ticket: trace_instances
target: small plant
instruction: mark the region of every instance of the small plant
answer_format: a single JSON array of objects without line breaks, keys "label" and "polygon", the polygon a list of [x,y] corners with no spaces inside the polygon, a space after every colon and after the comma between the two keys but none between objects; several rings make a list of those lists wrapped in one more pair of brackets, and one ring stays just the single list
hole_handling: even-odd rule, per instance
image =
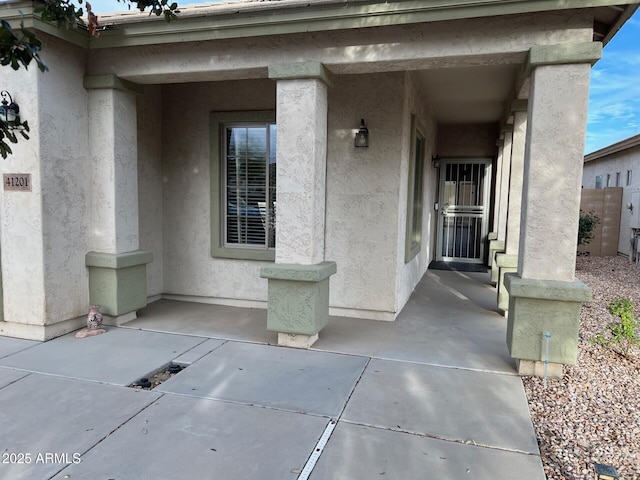
[{"label": "small plant", "polygon": [[581,209],[579,220],[578,241],[578,245],[585,245],[591,242],[594,237],[594,231],[597,225],[601,221],[598,217],[591,212],[585,213]]},{"label": "small plant", "polygon": [[616,345],[620,344],[623,355],[628,356],[631,346],[640,343],[640,337],[636,331],[640,324],[637,322],[633,313],[633,305],[629,299],[623,298],[611,302],[608,307],[608,311],[612,314],[620,318],[620,322],[611,322],[607,327],[610,333],[609,338],[605,338],[604,334],[599,334],[592,339],[592,343],[597,343],[605,346]]}]

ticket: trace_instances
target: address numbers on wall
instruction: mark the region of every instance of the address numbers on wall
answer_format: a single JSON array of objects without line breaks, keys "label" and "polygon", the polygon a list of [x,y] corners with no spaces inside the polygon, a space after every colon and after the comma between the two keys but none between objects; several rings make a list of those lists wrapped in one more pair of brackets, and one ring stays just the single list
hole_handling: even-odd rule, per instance
[{"label": "address numbers on wall", "polygon": [[31,174],[3,174],[3,178],[4,188],[5,191],[32,191],[31,182]]}]

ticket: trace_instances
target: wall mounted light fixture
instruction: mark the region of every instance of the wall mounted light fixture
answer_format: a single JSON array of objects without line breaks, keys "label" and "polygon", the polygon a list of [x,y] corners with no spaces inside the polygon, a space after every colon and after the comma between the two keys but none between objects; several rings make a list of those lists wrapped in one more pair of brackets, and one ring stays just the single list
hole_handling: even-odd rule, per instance
[{"label": "wall mounted light fixture", "polygon": [[369,147],[369,141],[368,130],[365,124],[364,119],[361,119],[361,124],[358,131],[355,135],[355,147]]},{"label": "wall mounted light fixture", "polygon": [[440,168],[440,157],[437,155],[433,155],[432,158],[433,167],[436,168]]},{"label": "wall mounted light fixture", "polygon": [[19,107],[13,100],[10,94],[6,91],[0,91],[0,98],[2,98],[0,104],[0,120],[7,124],[9,128],[19,128],[20,119],[19,116]]}]

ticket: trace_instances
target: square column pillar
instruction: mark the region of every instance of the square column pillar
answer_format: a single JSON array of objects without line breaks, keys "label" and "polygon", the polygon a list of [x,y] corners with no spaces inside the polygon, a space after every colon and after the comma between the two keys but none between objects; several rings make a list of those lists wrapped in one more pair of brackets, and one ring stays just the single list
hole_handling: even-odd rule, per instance
[{"label": "square column pillar", "polygon": [[500,206],[498,224],[497,238],[492,245],[490,243],[490,255],[493,255],[493,260],[491,266],[491,284],[497,284],[499,280],[499,270],[495,258],[498,252],[503,252],[505,247],[509,198],[509,178],[511,166],[511,160],[513,132],[511,126],[504,131],[502,168],[500,186],[499,198]]},{"label": "square column pillar", "polygon": [[[139,251],[137,139],[136,96],[142,92],[141,87],[112,75],[86,76],[83,83],[89,94],[89,135],[92,165],[91,230],[89,243],[93,250],[87,254],[86,263],[89,270],[90,304],[98,304],[105,315],[105,323],[120,324],[136,318],[136,310],[146,306],[146,263],[151,262],[151,252]],[[122,301],[123,294],[127,297],[128,301]],[[135,266],[135,275],[131,272]]]},{"label": "square column pillar", "polygon": [[318,334],[328,321],[329,301],[329,276],[336,272],[335,262],[325,262],[324,254],[327,129],[328,88],[330,84],[330,74],[320,62],[269,66],[269,77],[277,81],[276,117],[277,129],[277,200],[276,265],[263,267],[261,276],[269,279],[268,308],[268,329],[279,332],[279,344],[307,348],[317,340]]},{"label": "square column pillar", "polygon": [[[601,46],[598,42],[568,45],[535,47],[531,49],[526,68],[531,72],[531,84],[529,96],[520,235],[517,273],[505,274],[505,285],[509,295],[507,342],[511,356],[516,359],[520,373],[538,372],[537,366],[546,362],[552,366],[552,371],[561,372],[560,364],[574,364],[577,358],[578,330],[581,302],[590,300],[590,290],[574,278],[583,158],[589,87],[590,63],[600,57]],[[550,334],[548,359],[545,352],[545,333]]]},{"label": "square column pillar", "polygon": [[498,293],[498,309],[507,312],[509,303],[509,296],[504,284],[504,273],[516,272],[517,268],[520,233],[523,176],[527,121],[526,102],[516,101],[511,105],[514,110],[513,137],[511,155],[511,165],[509,183],[509,193],[505,247],[504,252],[496,254],[496,263],[499,270]]},{"label": "square column pillar", "polygon": [[509,193],[509,182],[511,167],[512,141],[513,137],[513,129],[508,129],[504,131],[503,148],[503,155],[500,187],[499,196],[500,207],[497,231],[498,235],[498,239],[504,241],[506,237],[507,222]]},{"label": "square column pillar", "polygon": [[489,245],[489,252],[487,260],[487,266],[492,269],[496,251],[504,251],[504,238],[499,240],[499,226],[502,213],[506,206],[501,204],[501,193],[503,177],[504,161],[504,140],[500,139],[495,143],[498,148],[498,153],[496,161],[496,181],[493,201],[494,207],[494,214],[492,230],[488,235]]}]

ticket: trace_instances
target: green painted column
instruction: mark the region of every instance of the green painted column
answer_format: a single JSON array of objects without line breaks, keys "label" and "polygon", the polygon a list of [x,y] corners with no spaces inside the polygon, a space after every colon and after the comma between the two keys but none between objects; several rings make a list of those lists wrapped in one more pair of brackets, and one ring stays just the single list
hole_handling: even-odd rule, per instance
[{"label": "green painted column", "polygon": [[[521,374],[540,374],[540,366],[546,362],[558,374],[562,374],[562,364],[575,364],[577,357],[581,303],[591,299],[590,289],[575,279],[575,267],[584,147],[589,89],[590,64],[601,56],[601,44],[593,41],[582,44],[552,45],[532,47],[523,73],[530,78],[523,177],[522,201],[517,273],[506,273],[505,286],[509,294],[509,306],[507,328],[507,344]],[[546,353],[545,332],[551,334],[548,359]]]},{"label": "green painted column", "polygon": [[[534,374],[546,360],[554,367],[563,364],[575,364],[578,352],[577,342],[582,302],[591,301],[591,289],[577,280],[573,282],[533,280],[521,278],[517,273],[507,273],[504,277],[504,284],[509,293],[509,319],[507,327],[507,343],[511,357],[518,359],[520,374]],[[546,340],[544,336],[547,332],[551,335],[549,342],[549,357],[546,357]]]},{"label": "green painted column", "polygon": [[138,251],[116,254],[89,252],[86,256],[86,265],[89,271],[89,286],[90,304],[100,306],[100,311],[107,317],[113,317],[107,323],[121,324],[133,319],[137,310],[147,305],[146,265],[152,261],[152,251]]},{"label": "green painted column", "polygon": [[84,76],[84,86],[88,94],[89,104],[89,141],[92,165],[91,212],[92,229],[89,244],[90,252],[86,254],[85,262],[89,273],[89,296],[90,304],[99,306],[107,324],[118,325],[136,318],[136,310],[147,305],[146,264],[152,262],[152,252],[140,250],[139,238],[137,109],[136,96],[142,94],[142,87],[113,75]]},{"label": "green painted column", "polygon": [[329,297],[329,277],[337,272],[336,262],[325,261],[315,265],[283,264],[264,265],[261,270],[261,278],[268,278],[268,313],[267,328],[280,334],[277,342],[281,345],[308,348],[317,340],[319,331],[328,323]]},{"label": "green painted column", "polygon": [[277,82],[276,109],[278,156],[277,165],[277,216],[275,264],[262,267],[261,276],[268,279],[268,329],[278,332],[278,344],[300,348],[308,348],[317,340],[319,331],[327,324],[329,308],[329,277],[336,272],[336,264],[325,259],[325,230],[328,90],[331,84],[331,73],[322,63],[315,61],[269,66],[269,77]]}]

